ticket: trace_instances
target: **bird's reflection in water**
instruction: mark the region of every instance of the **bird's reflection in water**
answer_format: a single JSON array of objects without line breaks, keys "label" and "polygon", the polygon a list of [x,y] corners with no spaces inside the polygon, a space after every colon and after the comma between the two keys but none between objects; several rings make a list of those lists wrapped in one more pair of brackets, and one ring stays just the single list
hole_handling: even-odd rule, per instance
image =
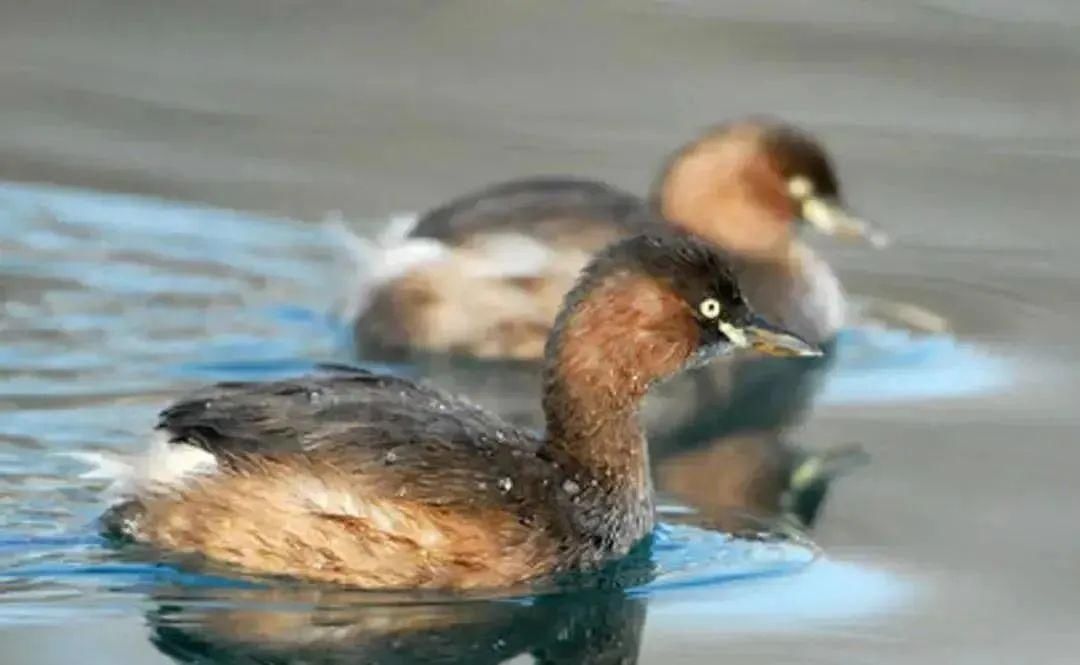
[{"label": "bird's reflection in water", "polygon": [[866,461],[866,455],[858,445],[836,445],[821,451],[811,451],[790,441],[788,432],[805,417],[835,358],[835,344],[829,344],[823,357],[788,359],[757,358],[707,366],[694,371],[688,379],[660,389],[658,399],[648,405],[647,414],[651,434],[650,445],[658,489],[681,502],[692,506],[715,527],[732,533],[764,523],[805,528],[813,526],[827,494],[830,482],[838,475]]},{"label": "bird's reflection in water", "polygon": [[231,589],[199,599],[160,595],[148,618],[154,646],[177,662],[195,664],[261,664],[308,663],[312,664],[499,663],[524,654],[538,663],[635,664],[646,613],[645,599],[628,596],[622,589],[623,584],[644,581],[639,573],[630,578],[617,571],[601,573],[596,579],[619,580],[608,585],[596,583],[583,590],[517,599],[415,599],[343,590],[304,588]]}]

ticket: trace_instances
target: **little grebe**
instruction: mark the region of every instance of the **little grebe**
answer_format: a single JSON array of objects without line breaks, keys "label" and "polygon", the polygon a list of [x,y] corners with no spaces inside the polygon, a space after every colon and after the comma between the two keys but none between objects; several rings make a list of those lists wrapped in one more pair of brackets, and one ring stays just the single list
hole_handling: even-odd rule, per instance
[{"label": "little grebe", "polygon": [[714,129],[675,153],[664,167],[649,202],[600,182],[562,178],[526,179],[495,185],[452,201],[421,216],[403,239],[390,235],[377,243],[359,242],[362,276],[355,329],[357,345],[364,357],[390,359],[420,353],[446,353],[485,358],[539,359],[562,297],[591,253],[618,238],[647,231],[661,218],[715,243],[732,255],[741,286],[761,314],[815,344],[832,339],[844,321],[844,299],[839,283],[829,266],[796,238],[797,220],[827,234],[879,240],[883,238],[843,208],[838,180],[823,147],[810,136],[776,121],[749,120]]},{"label": "little grebe", "polygon": [[653,528],[653,499],[645,439],[638,422],[638,406],[651,385],[709,357],[741,346],[774,355],[816,355],[817,349],[754,316],[721,254],[687,234],[662,232],[625,239],[598,254],[566,297],[546,346],[543,404],[548,430],[542,439],[464,401],[405,379],[334,366],[300,379],[261,383],[224,383],[192,394],[161,413],[158,461],[178,460],[188,473],[169,479],[154,471],[102,519],[107,532],[168,551],[195,553],[260,573],[281,574],[371,588],[466,588],[503,586],[561,570],[588,569],[626,553]]}]

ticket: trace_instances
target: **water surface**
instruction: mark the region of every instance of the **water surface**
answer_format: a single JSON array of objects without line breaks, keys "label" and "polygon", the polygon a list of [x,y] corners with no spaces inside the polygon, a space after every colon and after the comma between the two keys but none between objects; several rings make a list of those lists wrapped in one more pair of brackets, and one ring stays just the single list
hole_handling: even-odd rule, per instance
[{"label": "water surface", "polygon": [[[1069,518],[1080,506],[1075,387],[1080,196],[1075,185],[1080,166],[1079,10],[1068,2],[941,1],[912,4],[831,1],[814,5],[682,2],[514,3],[157,3],[97,0],[76,5],[45,2],[0,11],[0,272],[0,589],[0,652],[12,663],[137,662],[281,660],[317,654],[328,663],[383,647],[388,659],[459,657],[493,663],[543,643],[550,658],[582,648],[581,629],[600,629],[616,653],[639,652],[642,662],[781,661],[855,662],[1070,662],[1080,643],[1074,628],[1080,597],[1074,582],[1080,539]],[[900,329],[847,331],[820,407],[797,435],[809,447],[860,441],[874,461],[836,485],[813,538],[824,555],[779,575],[710,578],[634,593],[602,591],[538,602],[407,608],[302,588],[247,589],[171,567],[119,560],[92,537],[89,523],[102,506],[101,488],[67,450],[136,450],[160,405],[208,379],[273,377],[348,353],[333,315],[348,290],[347,262],[316,222],[335,209],[362,229],[373,230],[395,212],[421,209],[469,187],[513,174],[588,173],[641,192],[665,152],[704,126],[740,113],[776,113],[819,132],[836,156],[851,201],[897,239],[886,253],[819,242],[855,296],[868,302],[913,303],[947,319],[950,332],[927,336]],[[704,554],[683,543],[673,550],[697,563]]]}]

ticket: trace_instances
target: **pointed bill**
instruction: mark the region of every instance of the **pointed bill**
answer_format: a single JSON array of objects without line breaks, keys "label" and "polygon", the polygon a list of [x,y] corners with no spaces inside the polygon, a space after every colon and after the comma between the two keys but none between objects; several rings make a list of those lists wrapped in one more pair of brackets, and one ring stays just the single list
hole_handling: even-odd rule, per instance
[{"label": "pointed bill", "polygon": [[738,330],[742,337],[740,344],[728,334],[733,343],[744,348],[748,348],[765,355],[787,357],[815,357],[823,355],[823,351],[818,347],[809,343],[792,333],[755,316],[749,323]]},{"label": "pointed bill", "polygon": [[811,195],[805,198],[802,203],[801,216],[808,224],[821,233],[842,238],[863,240],[878,248],[886,246],[890,241],[887,235],[864,220],[853,215],[836,200]]}]

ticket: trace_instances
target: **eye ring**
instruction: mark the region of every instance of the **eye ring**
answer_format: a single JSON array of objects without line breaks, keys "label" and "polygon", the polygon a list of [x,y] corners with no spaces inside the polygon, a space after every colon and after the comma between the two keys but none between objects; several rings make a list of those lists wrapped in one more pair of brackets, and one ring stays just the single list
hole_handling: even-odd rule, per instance
[{"label": "eye ring", "polygon": [[699,306],[700,313],[705,317],[710,320],[718,318],[722,310],[720,302],[715,298],[707,298],[702,300]]}]

